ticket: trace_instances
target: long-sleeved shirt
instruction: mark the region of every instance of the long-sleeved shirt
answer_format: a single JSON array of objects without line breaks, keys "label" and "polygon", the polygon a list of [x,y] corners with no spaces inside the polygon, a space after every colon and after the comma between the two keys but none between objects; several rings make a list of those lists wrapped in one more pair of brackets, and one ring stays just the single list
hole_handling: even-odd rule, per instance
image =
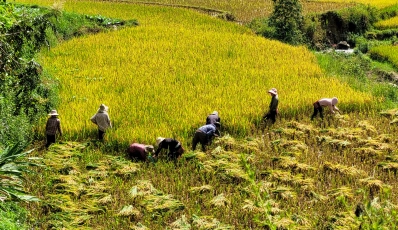
[{"label": "long-sleeved shirt", "polygon": [[199,128],[198,130],[208,135],[208,137],[210,137],[214,136],[215,132],[216,134],[216,130],[217,130],[215,125],[213,124],[208,124],[210,125],[205,125]]},{"label": "long-sleeved shirt", "polygon": [[269,106],[269,110],[275,112],[277,111],[279,101],[278,96],[279,95],[272,95],[272,98]]},{"label": "long-sleeved shirt", "polygon": [[93,116],[89,119],[95,124],[98,125],[98,129],[104,132],[107,130],[105,129],[111,128],[111,122],[108,113],[99,111]]},{"label": "long-sleeved shirt", "polygon": [[62,135],[62,131],[60,123],[60,121],[57,117],[53,116],[52,116],[47,120],[46,127],[46,134],[49,135],[56,135],[57,131]]},{"label": "long-sleeved shirt", "polygon": [[130,157],[137,157],[141,159],[142,160],[146,160],[148,154],[147,153],[145,150],[145,146],[144,144],[134,143],[129,146],[128,151],[130,155]]},{"label": "long-sleeved shirt", "polygon": [[210,114],[206,119],[206,123],[207,125],[210,124],[214,124],[216,122],[220,122],[220,116],[219,118],[218,114],[212,113],[214,114]]},{"label": "long-sleeved shirt", "polygon": [[337,98],[323,98],[319,100],[318,101],[321,106],[328,106],[329,108],[332,113],[336,113],[333,111],[339,111],[339,110],[336,106],[337,102]]},{"label": "long-sleeved shirt", "polygon": [[155,153],[155,154],[153,155],[158,156],[159,152],[164,148],[165,149],[169,149],[170,152],[176,151],[181,145],[182,144],[178,141],[174,139],[170,138],[165,138],[164,140],[159,143],[158,148]]}]

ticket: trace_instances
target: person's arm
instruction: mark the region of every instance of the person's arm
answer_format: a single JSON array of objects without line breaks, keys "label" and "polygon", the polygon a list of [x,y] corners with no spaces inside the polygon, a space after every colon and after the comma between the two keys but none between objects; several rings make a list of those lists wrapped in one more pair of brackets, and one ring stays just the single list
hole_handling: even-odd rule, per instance
[{"label": "person's arm", "polygon": [[157,157],[163,147],[163,142],[164,141],[160,142],[158,148],[154,154],[155,157]]},{"label": "person's arm", "polygon": [[58,118],[57,127],[57,128],[61,136],[63,135],[61,127],[61,123],[59,119]]},{"label": "person's arm", "polygon": [[340,115],[341,113],[341,112],[338,108],[338,107],[334,105],[333,107],[334,109],[335,110],[339,112]]},{"label": "person's arm", "polygon": [[334,106],[332,104],[328,105],[328,106],[330,110],[330,112],[334,114],[335,113],[334,110]]},{"label": "person's arm", "polygon": [[97,124],[96,119],[96,115],[97,114],[93,115],[90,119],[94,124]]},{"label": "person's arm", "polygon": [[112,127],[109,115],[107,113],[107,122],[110,128],[112,128]]}]

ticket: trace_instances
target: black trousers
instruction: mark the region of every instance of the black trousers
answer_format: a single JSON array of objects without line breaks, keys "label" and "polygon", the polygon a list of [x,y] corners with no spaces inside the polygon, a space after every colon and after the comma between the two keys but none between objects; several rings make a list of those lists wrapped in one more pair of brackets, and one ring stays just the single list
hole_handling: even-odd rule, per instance
[{"label": "black trousers", "polygon": [[322,120],[324,118],[323,113],[323,109],[321,105],[320,105],[318,101],[313,104],[314,108],[314,111],[311,117],[311,120],[313,120],[317,115],[319,111],[319,113]]},{"label": "black trousers", "polygon": [[206,133],[202,133],[204,132],[198,130],[197,132],[196,130],[192,143],[192,148],[193,152],[195,150],[198,143],[200,143],[202,147],[202,151],[205,152],[206,150],[206,145],[210,144],[209,143],[209,139]]},{"label": "black trousers", "polygon": [[98,138],[99,140],[103,140],[105,132],[98,129]]},{"label": "black trousers", "polygon": [[271,122],[273,125],[276,121],[277,112],[275,111],[270,111],[262,117],[264,118],[262,119],[267,120],[267,119],[271,120]]},{"label": "black trousers", "polygon": [[47,135],[47,141],[45,147],[46,145],[46,149],[47,148],[52,144],[56,142],[56,136],[54,135]]}]

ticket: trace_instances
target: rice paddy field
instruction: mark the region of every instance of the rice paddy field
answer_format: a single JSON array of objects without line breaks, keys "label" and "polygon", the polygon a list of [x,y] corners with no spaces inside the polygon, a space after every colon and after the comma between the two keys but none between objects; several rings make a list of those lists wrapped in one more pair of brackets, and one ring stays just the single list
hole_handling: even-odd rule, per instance
[{"label": "rice paddy field", "polygon": [[375,24],[375,27],[378,29],[389,29],[398,28],[398,17],[392,17],[392,18],[385,20],[379,22]]},{"label": "rice paddy field", "polygon": [[394,45],[380,45],[382,46],[377,46],[371,49],[369,54],[377,59],[389,62],[397,68],[398,66],[398,46]]},{"label": "rice paddy field", "polygon": [[[384,100],[356,90],[323,72],[317,63],[315,56],[304,47],[294,47],[258,37],[246,28],[186,9],[108,2],[65,1],[64,10],[123,19],[137,19],[140,26],[72,39],[41,53],[38,59],[47,74],[51,74],[59,83],[60,103],[57,108],[65,134],[60,142],[45,150],[35,152],[45,166],[38,169],[27,181],[28,191],[40,198],[42,202],[25,204],[30,211],[31,227],[41,229],[339,229],[393,229],[397,227],[397,143],[395,138],[397,110],[377,111]],[[123,151],[132,141],[154,145],[157,136],[178,138],[187,150],[177,162],[170,162],[162,155],[157,162],[139,163],[126,159]],[[219,111],[222,121],[222,137],[216,139],[207,152],[189,150],[193,133],[213,110]],[[339,98],[342,115],[326,116],[325,121],[309,121],[313,102],[323,96]],[[104,143],[95,143],[96,127],[88,121],[102,102],[110,107],[109,113],[114,127],[108,132]],[[261,116],[266,112],[270,99],[266,92],[273,87],[278,88],[281,114],[276,124],[262,131],[258,129]],[[52,5],[52,1],[28,1],[32,3]]]}]

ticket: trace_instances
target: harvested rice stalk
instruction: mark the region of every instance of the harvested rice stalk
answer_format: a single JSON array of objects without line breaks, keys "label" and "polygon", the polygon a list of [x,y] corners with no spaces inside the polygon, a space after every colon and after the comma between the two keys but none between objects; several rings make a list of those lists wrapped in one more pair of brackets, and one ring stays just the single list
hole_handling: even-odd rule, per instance
[{"label": "harvested rice stalk", "polygon": [[210,202],[211,205],[217,207],[224,207],[229,205],[230,203],[230,201],[225,197],[224,193],[222,193],[213,198]]},{"label": "harvested rice stalk", "polygon": [[173,230],[189,230],[191,229],[191,225],[185,215],[182,215],[181,217],[169,225],[171,226]]},{"label": "harvested rice stalk", "polygon": [[117,215],[117,216],[130,217],[135,218],[133,219],[138,219],[141,215],[140,211],[132,206],[133,205],[127,205],[122,208]]},{"label": "harvested rice stalk", "polygon": [[213,187],[210,185],[202,185],[204,186],[196,187],[191,187],[189,191],[192,193],[198,193],[203,194],[201,193],[209,192],[213,190]]}]

